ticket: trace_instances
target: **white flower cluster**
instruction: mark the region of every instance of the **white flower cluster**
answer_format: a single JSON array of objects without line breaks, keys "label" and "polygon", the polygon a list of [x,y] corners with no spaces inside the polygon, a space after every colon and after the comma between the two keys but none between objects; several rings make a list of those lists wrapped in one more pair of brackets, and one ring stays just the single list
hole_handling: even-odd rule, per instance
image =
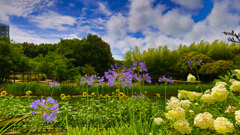
[{"label": "white flower cluster", "polygon": [[179,99],[175,97],[171,97],[170,100],[168,100],[166,104],[167,104],[166,109],[169,110],[173,109],[179,106],[180,106],[180,104]]},{"label": "white flower cluster", "polygon": [[192,103],[188,100],[181,100],[180,102],[181,106],[185,109],[188,109]]},{"label": "white flower cluster", "polygon": [[225,113],[230,113],[235,112],[236,108],[237,107],[230,106],[229,105],[225,111]]},{"label": "white flower cluster", "polygon": [[240,91],[240,82],[238,81],[233,81],[231,87],[230,85],[230,90],[233,91]]},{"label": "white flower cluster", "polygon": [[182,134],[190,134],[192,130],[192,129],[189,125],[188,121],[185,119],[181,120],[176,121],[174,124],[173,123],[174,128],[180,132]]},{"label": "white flower cluster", "polygon": [[193,101],[198,98],[199,98],[202,93],[192,92],[187,92],[187,97],[192,101]]},{"label": "white flower cluster", "polygon": [[200,128],[203,129],[211,128],[210,129],[214,127],[214,120],[212,115],[208,112],[203,112],[205,113],[201,113],[197,115],[194,119],[194,124]]},{"label": "white flower cluster", "polygon": [[215,102],[213,99],[211,94],[203,94],[201,98],[201,100],[205,103],[210,104],[214,104]]},{"label": "white flower cluster", "polygon": [[169,119],[173,121],[176,120],[180,120],[185,119],[185,110],[179,106],[175,108],[169,111],[167,111],[169,112],[165,114],[167,119]]},{"label": "white flower cluster", "polygon": [[222,101],[226,99],[227,99],[228,95],[228,92],[226,88],[223,84],[217,84],[219,85],[215,85],[211,90],[212,90],[211,94],[213,99],[218,101]]},{"label": "white flower cluster", "polygon": [[154,123],[155,121],[156,125],[160,126],[163,121],[163,119],[161,118],[154,118]]},{"label": "white flower cluster", "polygon": [[231,133],[234,131],[234,127],[232,123],[226,118],[222,117],[218,117],[214,122],[214,127],[218,134],[222,134]]},{"label": "white flower cluster", "polygon": [[235,111],[235,114],[236,124],[240,125],[240,110],[236,110],[238,111]]},{"label": "white flower cluster", "polygon": [[190,72],[189,75],[187,77],[187,82],[195,82],[196,80],[195,76],[193,76]]},{"label": "white flower cluster", "polygon": [[240,70],[238,69],[234,70],[238,73],[236,75],[238,79],[240,79]]}]

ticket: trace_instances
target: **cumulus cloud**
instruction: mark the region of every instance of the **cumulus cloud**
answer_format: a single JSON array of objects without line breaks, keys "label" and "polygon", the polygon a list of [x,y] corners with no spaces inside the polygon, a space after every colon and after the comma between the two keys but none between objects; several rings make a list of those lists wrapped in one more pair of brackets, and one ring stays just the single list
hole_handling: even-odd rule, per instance
[{"label": "cumulus cloud", "polygon": [[130,10],[128,20],[129,24],[129,28],[131,32],[137,32],[141,30],[143,30],[149,26],[154,26],[158,17],[161,17],[162,11],[163,11],[167,8],[159,3],[154,9],[153,4],[153,0],[131,0]]},{"label": "cumulus cloud", "polygon": [[124,28],[127,22],[125,21],[127,21],[125,17],[120,13],[116,14],[118,15],[113,15],[109,20],[107,23],[107,25],[108,35],[114,38],[124,38],[122,37],[126,36],[126,28]]},{"label": "cumulus cloud", "polygon": [[75,24],[76,23],[76,19],[74,17],[61,15],[57,13],[52,11],[47,11],[49,12],[46,12],[40,15],[34,16],[29,17],[30,22],[36,23],[36,24],[39,28],[48,29],[52,29],[61,30],[59,31],[63,30],[67,30],[68,28],[65,26],[62,25],[71,25],[71,26]]},{"label": "cumulus cloud", "polygon": [[98,2],[99,9],[100,13],[104,14],[104,15],[108,16],[112,15],[112,12],[106,8],[108,7],[104,6],[106,5],[100,2]]},{"label": "cumulus cloud", "polygon": [[32,13],[37,12],[38,10],[50,7],[54,5],[55,0],[51,1],[52,0],[0,0],[0,20],[4,22],[8,22],[10,21],[9,18],[10,16],[25,17],[26,17]]},{"label": "cumulus cloud", "polygon": [[157,19],[158,21],[158,26],[159,30],[165,33],[166,34],[171,35],[176,37],[180,37],[186,33],[192,30],[192,29],[194,22],[192,18],[191,20],[191,15],[189,14],[181,14],[180,15],[179,10],[175,9],[169,11],[161,17]]},{"label": "cumulus cloud", "polygon": [[172,2],[187,8],[192,9],[198,9],[203,8],[203,0],[171,0]]}]

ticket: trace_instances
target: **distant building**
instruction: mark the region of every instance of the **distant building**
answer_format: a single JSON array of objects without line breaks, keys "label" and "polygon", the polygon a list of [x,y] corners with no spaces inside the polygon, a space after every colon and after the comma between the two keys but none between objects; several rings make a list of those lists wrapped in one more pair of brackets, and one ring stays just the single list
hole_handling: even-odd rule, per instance
[{"label": "distant building", "polygon": [[11,26],[1,23],[0,24],[0,37],[4,37],[5,36],[9,37],[9,27]]}]

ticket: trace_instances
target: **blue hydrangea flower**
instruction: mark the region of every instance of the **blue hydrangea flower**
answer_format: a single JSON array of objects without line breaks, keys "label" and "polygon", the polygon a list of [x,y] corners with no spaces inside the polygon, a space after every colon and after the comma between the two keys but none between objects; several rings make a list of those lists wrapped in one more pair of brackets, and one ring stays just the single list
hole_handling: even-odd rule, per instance
[{"label": "blue hydrangea flower", "polygon": [[45,122],[50,122],[54,121],[54,117],[55,118],[57,113],[59,109],[58,110],[59,105],[57,101],[56,101],[51,97],[47,97],[47,99],[45,100],[43,99],[43,95],[41,98],[41,102],[38,98],[38,100],[36,100],[29,105],[31,107],[35,110],[37,111],[34,111],[30,114],[33,114],[37,112],[39,112],[43,115],[41,115]]}]

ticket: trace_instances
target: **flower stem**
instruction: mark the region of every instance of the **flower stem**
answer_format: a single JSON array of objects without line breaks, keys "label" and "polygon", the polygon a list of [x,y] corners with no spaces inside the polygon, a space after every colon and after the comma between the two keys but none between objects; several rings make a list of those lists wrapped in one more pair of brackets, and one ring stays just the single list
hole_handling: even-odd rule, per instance
[{"label": "flower stem", "polygon": [[198,82],[201,89],[202,94],[203,92],[201,84],[200,86],[200,81],[198,71],[196,66],[196,71],[198,79]]}]

